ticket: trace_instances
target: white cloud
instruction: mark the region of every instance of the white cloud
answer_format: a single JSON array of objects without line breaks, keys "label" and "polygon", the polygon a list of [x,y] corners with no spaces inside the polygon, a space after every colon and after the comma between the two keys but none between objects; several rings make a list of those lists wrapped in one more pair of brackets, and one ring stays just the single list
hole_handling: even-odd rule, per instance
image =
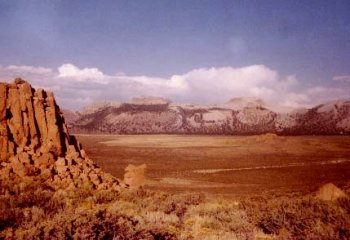
[{"label": "white cloud", "polygon": [[145,85],[154,85],[152,86],[161,85],[165,85],[166,83],[166,79],[160,78],[151,77],[143,76],[129,76],[123,75],[125,76],[118,76],[117,79],[124,80],[132,81]]},{"label": "white cloud", "polygon": [[212,68],[208,69],[202,68],[193,70],[183,76],[193,87],[201,89],[206,88],[211,88],[224,89],[230,91],[241,91],[251,87],[257,87],[263,85],[271,85],[277,81],[277,73],[262,65],[254,65],[252,66],[237,68],[228,67],[218,68]]},{"label": "white cloud", "polygon": [[96,68],[86,68],[80,69],[74,65],[67,63],[69,64],[64,64],[59,67],[58,70],[58,77],[61,78],[68,78],[83,82],[86,81],[90,81],[100,83],[104,83],[102,84],[108,83],[108,76],[105,75],[100,71]]},{"label": "white cloud", "polygon": [[229,67],[205,69],[207,68],[195,69],[183,75],[178,77],[188,84],[189,88],[190,100],[193,100],[208,103],[222,103],[233,97],[241,97],[252,96],[262,98],[272,103],[275,103],[285,96],[288,91],[292,90],[294,86],[298,83],[295,76],[291,75],[284,78],[281,78],[277,72],[263,65],[253,65],[251,66],[236,68]]},{"label": "white cloud", "polygon": [[338,76],[334,76],[332,79],[335,81],[339,81],[350,82],[350,75],[340,75]]},{"label": "white cloud", "polygon": [[173,75],[168,81],[167,79],[167,84],[169,87],[185,90],[187,90],[189,87],[187,82],[182,76],[178,75]]},{"label": "white cloud", "polygon": [[237,68],[230,67],[212,68],[202,68],[194,69],[186,73],[173,75],[168,78],[141,76],[132,76],[122,73],[114,75],[108,75],[96,68],[79,68],[72,64],[68,63],[62,65],[55,70],[49,68],[25,66],[14,66],[0,67],[0,79],[10,81],[19,76],[28,80],[34,87],[43,87],[54,91],[60,105],[67,108],[79,108],[91,101],[112,100],[125,101],[139,95],[150,95],[164,97],[180,102],[188,102],[208,104],[221,104],[234,97],[258,97],[263,99],[276,109],[296,107],[308,107],[320,102],[334,99],[350,97],[350,87],[335,87],[329,88],[321,86],[306,87],[300,83],[295,75],[282,76],[275,70],[263,65],[255,65]]}]

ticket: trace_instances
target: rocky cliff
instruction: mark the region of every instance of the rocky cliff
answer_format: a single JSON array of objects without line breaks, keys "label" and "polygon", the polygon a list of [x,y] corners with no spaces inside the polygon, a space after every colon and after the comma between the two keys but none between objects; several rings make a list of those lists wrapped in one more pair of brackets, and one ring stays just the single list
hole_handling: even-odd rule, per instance
[{"label": "rocky cliff", "polygon": [[83,111],[75,113],[80,116],[70,123],[70,127],[74,132],[87,133],[137,134],[156,134],[161,133],[174,134],[220,134],[241,135],[271,133],[283,135],[329,134],[333,135],[342,134],[350,134],[350,101],[343,100],[326,103],[310,109],[305,109],[288,113],[279,113],[268,109],[262,100],[254,98],[239,99],[235,98],[220,106],[204,106],[188,104],[178,104],[167,101],[158,102],[150,101],[138,101],[137,104],[132,101],[127,103],[122,103],[117,106],[107,105],[99,107],[87,113]]},{"label": "rocky cliff", "polygon": [[88,158],[81,146],[74,136],[70,136],[67,129],[63,115],[60,110],[55,101],[53,93],[42,89],[33,89],[28,83],[21,79],[16,79],[14,83],[0,83],[0,182],[9,181],[7,180],[23,182],[26,178],[29,181],[39,181],[54,189],[72,189],[80,187],[91,187],[97,189],[104,189],[108,188],[118,190],[121,185],[114,177],[101,171],[101,169]]}]

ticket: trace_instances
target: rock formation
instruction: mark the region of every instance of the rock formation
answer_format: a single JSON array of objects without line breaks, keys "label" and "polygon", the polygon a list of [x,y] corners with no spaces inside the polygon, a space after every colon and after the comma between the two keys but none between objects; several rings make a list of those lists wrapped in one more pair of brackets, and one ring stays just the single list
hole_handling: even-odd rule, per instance
[{"label": "rock formation", "polygon": [[157,98],[136,98],[127,103],[123,103],[118,105],[106,104],[90,112],[82,111],[78,113],[79,117],[70,123],[71,131],[85,133],[141,134],[216,134],[239,135],[250,135],[270,133],[274,133],[280,135],[327,135],[350,134],[350,101],[345,100],[332,102],[320,105],[313,108],[290,112],[291,113],[281,113],[275,112],[267,108],[262,100],[254,98],[236,98],[221,106],[208,106],[172,103],[168,100]]},{"label": "rock formation", "polygon": [[70,136],[62,114],[59,108],[56,104],[53,93],[42,89],[35,90],[25,81],[21,79],[16,79],[14,83],[0,83],[0,181],[22,181],[26,179],[41,181],[53,189],[72,189],[80,187],[91,187],[97,189],[105,189],[107,188],[117,190],[121,187],[119,181],[110,175],[105,173],[86,156],[85,152],[77,141],[74,136]]}]

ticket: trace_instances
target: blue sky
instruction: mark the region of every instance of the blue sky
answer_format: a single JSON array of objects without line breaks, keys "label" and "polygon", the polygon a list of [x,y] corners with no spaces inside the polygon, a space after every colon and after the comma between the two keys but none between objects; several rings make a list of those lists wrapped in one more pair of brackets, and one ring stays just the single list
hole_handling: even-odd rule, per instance
[{"label": "blue sky", "polygon": [[[0,0],[0,77],[6,79],[16,75],[22,75],[38,85],[54,89],[64,105],[68,106],[69,87],[77,81],[94,85],[94,94],[81,95],[81,102],[71,103],[74,108],[91,101],[109,99],[123,100],[139,94],[165,95],[179,101],[189,101],[209,103],[220,102],[229,97],[236,97],[242,91],[238,89],[239,81],[245,82],[251,89],[242,95],[254,95],[277,101],[283,96],[273,95],[271,91],[280,92],[270,86],[272,80],[282,84],[293,76],[294,85],[285,90],[285,95],[292,94],[294,99],[282,99],[287,105],[300,106],[340,97],[350,97],[344,89],[350,89],[350,1],[277,1],[165,1],[148,0],[138,1],[10,1]],[[271,71],[277,74],[266,82],[266,86],[259,80],[245,80],[246,74],[239,75],[240,71],[250,71],[254,71],[254,77],[259,78],[259,71]],[[202,81],[212,86],[213,92],[200,87],[202,80],[192,73],[201,68],[207,78],[210,69],[217,71],[208,79]],[[75,67],[78,77],[72,74],[60,79],[60,69],[65,63]],[[171,83],[171,78],[178,75],[182,77],[181,83],[188,86],[173,90],[180,84]],[[228,84],[231,92],[220,94],[219,84]],[[305,90],[314,88],[322,92],[318,97],[312,96]],[[104,81],[97,81],[91,71],[92,68],[103,75],[96,74]],[[29,67],[36,69],[45,68],[47,72],[28,71]],[[135,80],[136,76],[144,76],[143,81]],[[82,89],[76,93],[87,92],[92,89]],[[112,93],[102,93],[113,88]],[[262,72],[260,76],[265,76],[267,72]],[[220,77],[225,78],[225,82],[221,82]],[[124,75],[123,79],[114,77]],[[254,91],[254,86],[261,90]],[[54,79],[44,81],[48,77]],[[122,87],[118,93],[118,85]],[[299,94],[299,101],[295,96]]]}]

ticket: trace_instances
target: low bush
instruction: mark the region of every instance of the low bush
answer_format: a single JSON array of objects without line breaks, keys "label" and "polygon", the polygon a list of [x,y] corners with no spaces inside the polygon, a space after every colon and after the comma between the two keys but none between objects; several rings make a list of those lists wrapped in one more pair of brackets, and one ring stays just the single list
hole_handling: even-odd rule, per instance
[{"label": "low bush", "polygon": [[350,217],[348,209],[348,200],[344,199],[332,202],[332,201],[327,202],[319,200],[311,196],[303,196],[299,197],[261,198],[258,200],[245,199],[241,204],[242,209],[247,213],[250,220],[253,224],[263,230],[264,233],[278,235],[281,237],[295,239],[350,239]]},{"label": "low bush", "polygon": [[254,239],[259,236],[263,239],[350,239],[350,200],[345,198],[332,202],[324,202],[315,198],[311,195],[301,195],[273,196],[265,195],[237,200],[217,198],[208,198],[202,194],[190,193],[176,194],[140,189],[135,190],[127,189],[117,192],[105,190],[100,191],[87,188],[70,191],[61,190],[55,191],[37,183],[30,184],[12,183],[1,184],[0,206],[0,239]]}]

